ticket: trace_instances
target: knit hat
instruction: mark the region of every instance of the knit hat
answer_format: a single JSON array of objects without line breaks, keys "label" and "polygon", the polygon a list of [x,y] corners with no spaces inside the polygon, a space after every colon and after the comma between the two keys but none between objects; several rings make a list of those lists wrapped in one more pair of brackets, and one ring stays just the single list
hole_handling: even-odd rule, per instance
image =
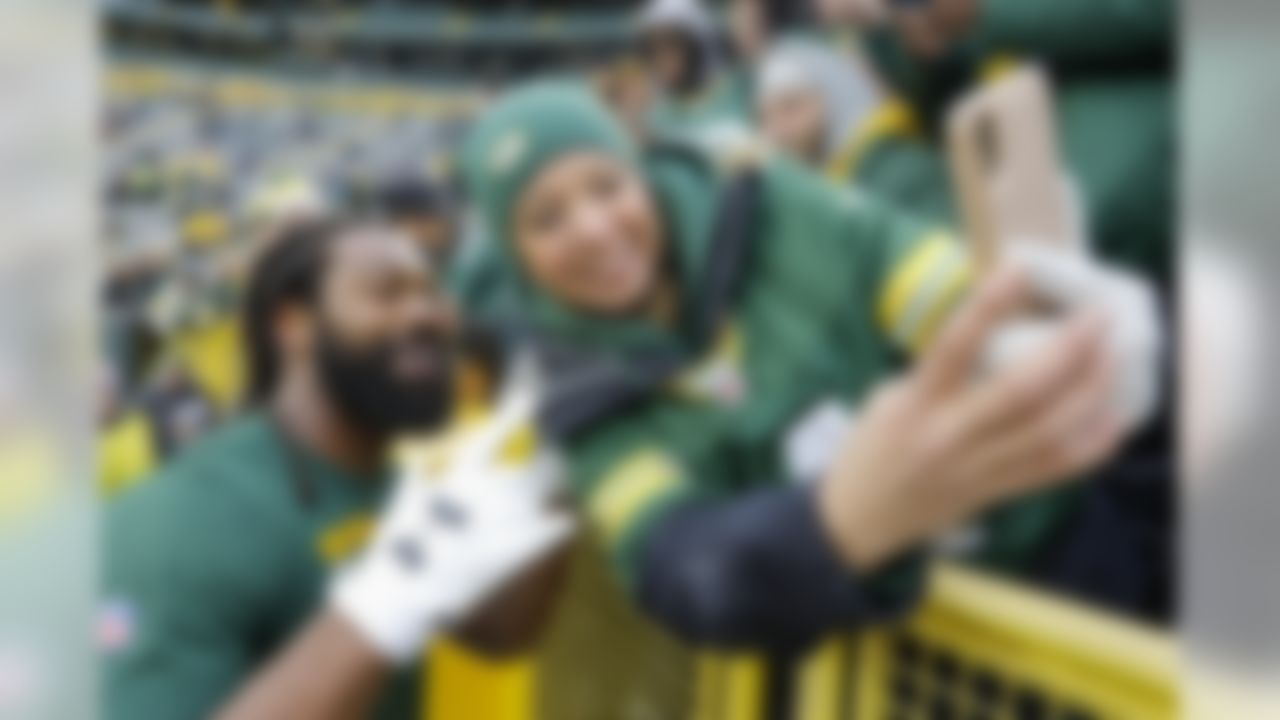
[{"label": "knit hat", "polygon": [[501,98],[483,114],[467,139],[464,162],[466,189],[477,208],[490,238],[499,254],[511,262],[511,226],[513,210],[524,190],[550,162],[568,153],[583,151],[599,152],[629,162],[637,162],[637,150],[618,122],[584,85],[567,81],[542,81],[510,92]]}]

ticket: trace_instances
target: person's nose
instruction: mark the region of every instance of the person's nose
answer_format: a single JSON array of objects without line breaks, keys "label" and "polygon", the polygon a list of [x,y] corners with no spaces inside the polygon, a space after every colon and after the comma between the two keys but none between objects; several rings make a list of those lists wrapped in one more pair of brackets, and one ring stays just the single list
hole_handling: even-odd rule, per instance
[{"label": "person's nose", "polygon": [[613,225],[608,213],[603,208],[587,206],[579,210],[575,219],[575,233],[578,238],[580,245],[589,250],[607,247],[613,235]]},{"label": "person's nose", "polygon": [[435,331],[451,334],[457,329],[459,320],[457,306],[450,298],[438,291],[432,291],[412,304],[407,324],[414,328],[428,328]]}]

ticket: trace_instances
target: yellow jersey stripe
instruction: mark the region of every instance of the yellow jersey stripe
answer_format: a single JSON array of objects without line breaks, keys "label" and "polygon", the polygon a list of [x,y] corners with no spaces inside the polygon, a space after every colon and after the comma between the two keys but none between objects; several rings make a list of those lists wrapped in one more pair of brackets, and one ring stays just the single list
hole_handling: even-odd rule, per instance
[{"label": "yellow jersey stripe", "polygon": [[361,549],[371,536],[375,519],[372,515],[363,513],[354,515],[336,523],[324,531],[316,540],[316,548],[321,558],[330,566],[338,565]]},{"label": "yellow jersey stripe", "polygon": [[589,502],[589,510],[592,518],[602,531],[611,545],[620,539],[644,510],[679,488],[682,473],[678,465],[670,456],[655,449],[645,449],[626,457],[609,472]]}]

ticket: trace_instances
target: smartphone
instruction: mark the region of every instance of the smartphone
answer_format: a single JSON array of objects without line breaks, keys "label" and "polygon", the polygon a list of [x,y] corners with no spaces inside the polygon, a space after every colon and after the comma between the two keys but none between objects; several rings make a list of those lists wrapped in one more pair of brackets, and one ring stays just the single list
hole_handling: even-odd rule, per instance
[{"label": "smartphone", "polygon": [[1050,86],[1044,70],[1029,64],[963,97],[948,114],[946,125],[947,154],[963,226],[980,268],[996,263],[1005,244],[1021,240],[1065,244],[1074,243],[1072,210],[1064,180],[1065,174],[1059,153]]}]

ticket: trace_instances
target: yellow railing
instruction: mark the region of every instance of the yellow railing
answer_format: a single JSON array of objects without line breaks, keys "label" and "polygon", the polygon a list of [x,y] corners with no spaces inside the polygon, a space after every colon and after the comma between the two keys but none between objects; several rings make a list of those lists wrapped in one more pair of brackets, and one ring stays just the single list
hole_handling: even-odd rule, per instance
[{"label": "yellow railing", "polygon": [[[799,665],[793,682],[792,715],[796,720],[882,720],[938,717],[1091,719],[1102,720],[1164,720],[1178,716],[1177,651],[1169,635],[1062,598],[956,566],[940,565],[934,571],[930,593],[921,609],[900,625],[854,635],[832,636]],[[536,662],[530,658],[504,663],[483,663],[456,648],[437,651],[428,669],[432,720],[528,720],[536,715],[538,687]],[[690,720],[767,720],[764,700],[770,691],[764,662],[751,655],[727,656],[707,653],[697,660]],[[180,339],[181,356],[190,363],[202,386],[221,403],[229,402],[242,383],[230,317]]]},{"label": "yellow railing", "polygon": [[971,571],[941,566],[926,605],[904,626],[867,633],[860,641],[855,669],[857,720],[943,716],[1005,718],[1029,717],[1134,720],[1162,720],[1177,717],[1177,654],[1173,641],[1165,634],[1057,597],[1029,590]]},{"label": "yellow railing", "polygon": [[425,717],[434,720],[532,720],[536,717],[537,697],[536,670],[534,660],[528,656],[504,661],[486,660],[450,642],[433,648],[424,670],[426,675],[424,705],[427,710]]},{"label": "yellow railing", "polygon": [[[1082,720],[1168,720],[1178,716],[1176,647],[1166,634],[1064,599],[966,569],[945,565],[936,568],[929,596],[920,610],[902,624],[855,635],[833,636],[800,663],[794,676],[789,717],[799,720],[911,720],[935,718]],[[764,704],[768,691],[760,670],[749,657],[706,655],[700,661],[692,720],[769,720]]]}]

